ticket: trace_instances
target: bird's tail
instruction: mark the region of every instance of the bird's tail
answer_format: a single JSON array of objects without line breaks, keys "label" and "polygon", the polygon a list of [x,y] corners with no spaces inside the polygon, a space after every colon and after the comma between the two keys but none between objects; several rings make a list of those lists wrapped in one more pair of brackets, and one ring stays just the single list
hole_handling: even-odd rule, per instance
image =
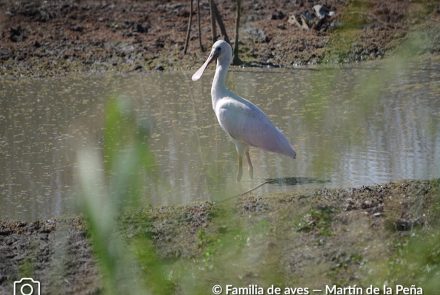
[{"label": "bird's tail", "polygon": [[289,143],[289,147],[291,147],[285,151],[287,152],[283,153],[283,154],[292,158],[292,159],[296,159],[296,152],[293,147],[293,145],[292,147]]},{"label": "bird's tail", "polygon": [[279,141],[279,144],[277,150],[274,152],[280,153],[293,159],[296,159],[296,152],[293,147],[286,138],[282,135],[283,139]]}]

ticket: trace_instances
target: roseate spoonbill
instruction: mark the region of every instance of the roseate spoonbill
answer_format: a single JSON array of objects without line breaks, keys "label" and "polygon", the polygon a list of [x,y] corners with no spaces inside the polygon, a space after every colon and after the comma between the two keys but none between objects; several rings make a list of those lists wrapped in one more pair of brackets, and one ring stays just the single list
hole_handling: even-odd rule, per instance
[{"label": "roseate spoonbill", "polygon": [[233,59],[231,46],[223,40],[219,40],[213,44],[212,49],[207,60],[192,76],[193,81],[199,80],[205,69],[212,61],[217,60],[216,69],[211,89],[212,103],[213,108],[221,128],[229,135],[236,147],[238,155],[238,162],[237,181],[240,181],[242,176],[242,162],[243,154],[246,154],[247,161],[249,166],[249,172],[251,179],[253,176],[253,168],[249,152],[249,146],[253,146],[268,151],[282,154],[295,159],[296,155],[295,151],[281,131],[268,119],[264,112],[251,102],[237,95],[226,88],[225,83],[228,69]]}]

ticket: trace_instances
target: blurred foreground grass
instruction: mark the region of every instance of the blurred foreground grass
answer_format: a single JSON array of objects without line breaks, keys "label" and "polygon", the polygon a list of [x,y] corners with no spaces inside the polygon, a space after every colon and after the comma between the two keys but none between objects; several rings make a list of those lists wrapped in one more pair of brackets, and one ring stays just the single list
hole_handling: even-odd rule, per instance
[{"label": "blurred foreground grass", "polygon": [[[268,198],[251,196],[220,204],[204,203],[188,207],[152,209],[148,206],[149,195],[143,183],[150,181],[159,181],[155,171],[154,157],[148,147],[149,130],[147,122],[137,122],[129,104],[122,98],[109,99],[106,111],[103,155],[97,154],[93,149],[81,151],[78,158],[79,166],[78,172],[81,199],[80,206],[85,218],[92,245],[103,279],[103,294],[211,294],[211,286],[229,284],[246,287],[250,284],[320,288],[327,284],[368,286],[372,284],[378,286],[415,285],[424,289],[423,294],[438,294],[440,287],[440,200],[439,180],[420,184],[429,187],[428,192],[422,192],[417,183],[408,192],[397,185],[388,187],[384,196],[378,187],[378,196],[360,190],[352,196],[347,192],[323,190],[301,195],[288,193]],[[371,108],[383,88],[402,73],[428,40],[424,34],[413,33],[393,57],[384,61],[382,75],[372,72],[363,76],[365,87],[352,93],[354,99],[362,100],[367,108]],[[366,196],[371,204],[378,197],[384,203],[385,209],[367,214],[369,207],[345,210],[343,205],[346,200]],[[405,213],[410,227],[403,230],[395,229]],[[328,93],[329,89],[318,89],[310,95],[318,99],[327,99],[321,95]],[[326,78],[336,79],[338,75],[333,74]],[[321,72],[318,79],[326,79]],[[357,121],[353,117],[349,124]]]},{"label": "blurred foreground grass", "polygon": [[154,177],[153,169],[154,159],[148,148],[148,129],[146,125],[135,121],[130,107],[124,99],[109,99],[106,110],[103,155],[98,154],[92,150],[84,150],[79,153],[79,179],[81,190],[81,199],[80,206],[85,217],[93,248],[103,277],[105,294],[169,294],[172,289],[172,283],[166,279],[162,266],[155,254],[154,247],[149,239],[139,238],[129,243],[122,239],[118,231],[119,225],[118,220],[125,211],[141,206],[141,196],[145,195],[142,182],[150,177]]}]

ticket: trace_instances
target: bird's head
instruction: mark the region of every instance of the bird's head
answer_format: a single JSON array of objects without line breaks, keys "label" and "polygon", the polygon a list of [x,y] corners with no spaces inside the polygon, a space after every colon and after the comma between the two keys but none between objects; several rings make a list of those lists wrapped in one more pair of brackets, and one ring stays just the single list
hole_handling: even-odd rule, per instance
[{"label": "bird's head", "polygon": [[207,59],[203,65],[196,71],[192,77],[192,81],[197,81],[201,77],[203,73],[206,68],[212,61],[217,60],[217,63],[221,65],[228,66],[231,64],[233,58],[232,53],[232,49],[230,45],[225,41],[221,40],[217,40],[213,45],[210,53]]}]

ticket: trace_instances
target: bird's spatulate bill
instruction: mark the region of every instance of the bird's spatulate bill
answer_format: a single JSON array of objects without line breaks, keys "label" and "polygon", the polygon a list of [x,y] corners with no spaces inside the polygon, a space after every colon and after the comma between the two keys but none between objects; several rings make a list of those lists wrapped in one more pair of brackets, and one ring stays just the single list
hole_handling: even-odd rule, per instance
[{"label": "bird's spatulate bill", "polygon": [[193,74],[192,79],[194,81],[196,81],[200,79],[200,78],[203,74],[207,66],[217,57],[216,55],[211,53],[208,58],[202,66]]}]

